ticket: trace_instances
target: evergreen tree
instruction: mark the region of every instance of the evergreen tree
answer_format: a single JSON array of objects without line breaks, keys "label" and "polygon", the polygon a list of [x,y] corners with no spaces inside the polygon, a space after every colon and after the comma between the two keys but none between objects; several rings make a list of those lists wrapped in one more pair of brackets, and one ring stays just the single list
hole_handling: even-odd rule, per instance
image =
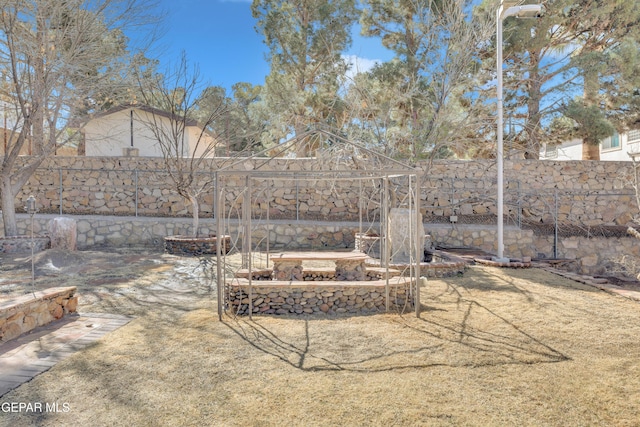
[{"label": "evergreen tree", "polygon": [[[578,69],[583,82],[583,97],[573,100],[573,106],[579,105],[578,111],[599,112],[596,120],[584,120],[571,115],[573,109],[567,108],[566,115],[576,121],[578,131],[583,140],[583,160],[599,160],[599,143],[602,138],[612,134],[602,135],[608,121],[610,127],[621,128],[625,118],[619,116],[619,109],[623,107],[624,99],[638,89],[628,85],[636,79],[629,72],[630,67],[637,67],[639,63],[623,65],[619,61],[640,39],[640,4],[634,0],[619,0],[615,1],[597,0],[580,0],[573,3],[565,12],[568,20],[574,24],[579,47],[572,59],[572,65]],[[636,61],[637,57],[626,54],[626,58]],[[622,89],[622,93],[614,90],[616,86]]]},{"label": "evergreen tree", "polygon": [[[603,136],[611,135],[615,124],[611,121],[618,102],[606,92],[611,82],[620,82],[620,74],[613,65],[612,58],[626,40],[638,33],[638,4],[633,0],[606,1],[592,0],[551,0],[544,3],[546,13],[539,19],[507,18],[504,23],[504,46],[505,58],[504,71],[505,115],[515,122],[520,131],[511,136],[527,158],[537,158],[542,143],[558,143],[571,138],[578,137],[583,139],[583,159],[599,159],[598,145]],[[496,65],[487,60],[487,66],[490,70]],[[486,2],[485,7],[493,7],[493,2]]]},{"label": "evergreen tree", "polygon": [[[253,16],[258,19],[258,29],[264,36],[264,40],[269,49],[270,73],[267,77],[261,96],[269,115],[263,138],[265,145],[276,143],[286,137],[303,135],[308,128],[320,123],[336,122],[335,110],[339,99],[340,77],[344,75],[347,66],[341,55],[351,42],[350,30],[356,17],[356,9],[354,0],[327,1],[323,0],[254,0],[252,6]],[[301,141],[298,155],[306,155],[316,148],[317,141]]]},{"label": "evergreen tree", "polygon": [[[368,80],[378,80],[374,85],[369,81],[370,89],[363,87],[355,89],[360,96],[366,95],[372,98],[364,102],[372,109],[384,98],[384,104],[389,116],[375,127],[385,132],[384,142],[388,144],[387,151],[413,159],[426,156],[440,156],[457,152],[462,155],[464,150],[461,143],[475,130],[484,126],[486,119],[481,105],[476,103],[469,90],[479,85],[478,74],[480,61],[479,48],[494,32],[491,15],[479,9],[474,13],[474,2],[465,0],[431,1],[365,0],[361,20],[363,35],[381,38],[383,45],[397,54],[395,61],[381,65],[371,72]],[[361,79],[362,84],[368,79]]]}]

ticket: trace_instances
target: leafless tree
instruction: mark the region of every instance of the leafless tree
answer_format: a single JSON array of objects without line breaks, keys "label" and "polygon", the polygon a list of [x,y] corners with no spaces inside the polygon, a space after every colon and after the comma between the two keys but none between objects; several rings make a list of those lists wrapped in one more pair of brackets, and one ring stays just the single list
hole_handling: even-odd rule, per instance
[{"label": "leafless tree", "polygon": [[225,138],[230,128],[215,126],[229,111],[228,97],[219,95],[202,84],[198,67],[189,65],[184,53],[176,67],[164,74],[157,74],[151,78],[139,79],[139,87],[147,118],[143,122],[152,133],[162,151],[165,167],[174,185],[175,191],[191,205],[193,217],[193,236],[199,236],[199,196],[212,187],[212,174],[206,172],[215,168],[214,157],[216,148],[228,143]]},{"label": "leafless tree", "polygon": [[123,31],[134,26],[149,24],[151,20],[147,13],[152,8],[149,0],[0,0],[0,97],[8,129],[2,147],[0,169],[0,190],[5,236],[17,235],[15,199],[26,182],[47,157],[52,155],[77,133],[80,115],[89,113],[112,101],[119,86],[124,86],[125,73],[132,65]]}]

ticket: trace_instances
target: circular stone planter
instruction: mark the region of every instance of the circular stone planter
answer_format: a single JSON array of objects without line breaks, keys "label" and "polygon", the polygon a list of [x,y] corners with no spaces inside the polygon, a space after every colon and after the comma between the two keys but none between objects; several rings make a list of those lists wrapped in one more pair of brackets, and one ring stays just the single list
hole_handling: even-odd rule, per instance
[{"label": "circular stone planter", "polygon": [[[217,244],[217,237],[213,235],[198,237],[177,235],[175,236],[168,236],[164,238],[165,248],[166,253],[177,255],[185,255],[194,256],[201,255],[216,254]],[[230,249],[230,236],[222,236],[221,247],[222,253],[226,254]]]},{"label": "circular stone planter", "polygon": [[51,247],[51,239],[47,236],[34,236],[33,239],[28,236],[16,236],[12,237],[0,237],[0,253],[11,253],[16,254],[31,253],[31,245],[33,241],[33,248],[34,252],[41,252]]}]

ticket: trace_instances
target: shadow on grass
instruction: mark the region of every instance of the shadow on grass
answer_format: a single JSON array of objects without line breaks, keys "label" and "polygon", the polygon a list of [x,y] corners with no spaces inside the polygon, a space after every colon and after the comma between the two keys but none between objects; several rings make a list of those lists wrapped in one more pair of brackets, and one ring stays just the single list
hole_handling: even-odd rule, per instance
[{"label": "shadow on grass", "polygon": [[[551,315],[565,308],[584,314],[585,307],[566,301],[556,301],[554,295],[547,295],[546,288],[565,289],[569,292],[583,289],[553,275],[543,276],[543,283],[517,281],[517,276],[527,272],[513,272],[515,277],[495,273],[490,269],[479,269],[469,277],[440,280],[438,286],[428,289],[428,295],[422,290],[423,315],[419,319],[409,315],[382,315],[329,318],[308,317],[292,318],[282,317],[275,321],[265,321],[259,316],[254,320],[240,317],[223,320],[224,324],[247,344],[297,369],[305,371],[336,371],[373,372],[446,366],[451,367],[477,367],[514,364],[527,365],[564,362],[572,359],[539,336],[551,337],[555,332],[553,319],[549,319],[549,325],[540,325],[527,318],[518,318],[518,313],[532,310],[537,313],[551,306]],[[342,333],[341,325],[351,325],[358,324],[360,335]],[[283,323],[290,326],[281,330]],[[509,319],[518,319],[517,323]]]},{"label": "shadow on grass", "polygon": [[[474,302],[469,301],[459,319],[426,320],[422,319],[385,316],[369,316],[357,323],[362,326],[362,337],[355,338],[350,334],[340,335],[340,325],[352,321],[348,319],[317,320],[308,318],[282,320],[286,323],[303,323],[304,329],[287,327],[283,329],[271,323],[240,318],[222,322],[247,344],[259,351],[302,371],[328,371],[375,372],[442,367],[476,367],[515,364],[523,365],[564,362],[570,358],[539,340],[499,315]],[[490,326],[483,328],[476,318],[476,311],[480,314],[479,318],[491,317]]]}]

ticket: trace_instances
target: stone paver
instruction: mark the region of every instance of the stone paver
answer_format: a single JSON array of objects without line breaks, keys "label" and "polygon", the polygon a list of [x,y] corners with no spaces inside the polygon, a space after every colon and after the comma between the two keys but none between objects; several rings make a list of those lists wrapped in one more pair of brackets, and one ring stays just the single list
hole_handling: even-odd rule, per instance
[{"label": "stone paver", "polygon": [[106,334],[128,323],[132,319],[126,316],[98,313],[83,313],[66,316],[60,320],[34,330],[15,339],[0,345],[0,397],[38,375],[48,370],[60,361],[91,344]]},{"label": "stone paver", "polygon": [[544,269],[557,275],[591,286],[611,294],[617,295],[636,301],[640,302],[640,290],[625,289],[602,278],[595,278],[591,276],[568,272],[554,268],[546,267]]}]

